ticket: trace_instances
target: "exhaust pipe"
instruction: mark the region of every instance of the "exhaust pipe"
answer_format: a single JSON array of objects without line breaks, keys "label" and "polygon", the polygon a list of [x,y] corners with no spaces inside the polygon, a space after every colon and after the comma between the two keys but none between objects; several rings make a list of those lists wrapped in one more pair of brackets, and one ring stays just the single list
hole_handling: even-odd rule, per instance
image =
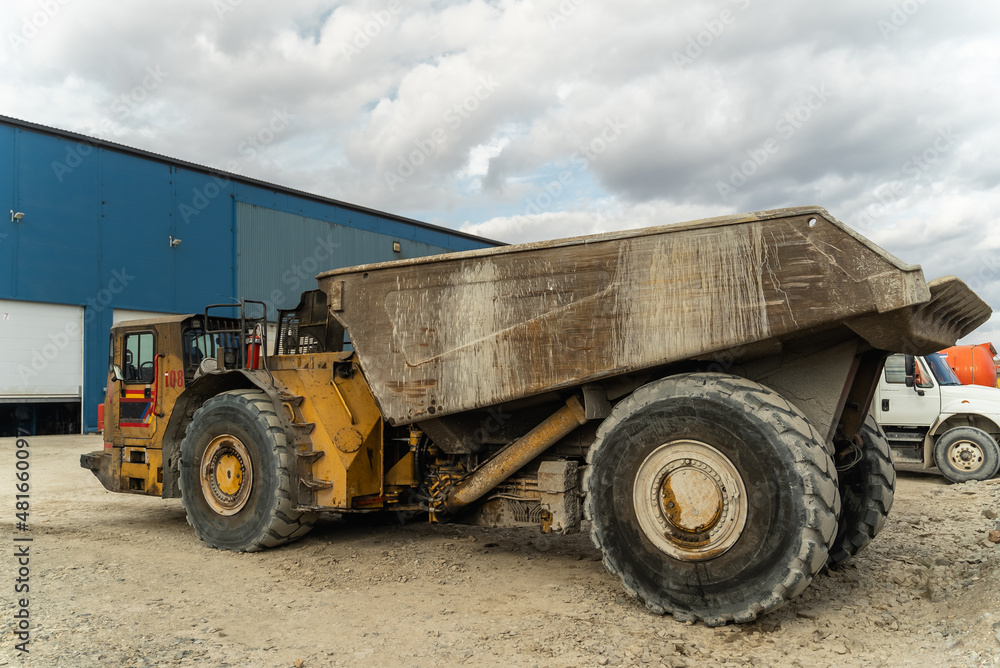
[{"label": "exhaust pipe", "polygon": [[461,480],[448,491],[443,504],[443,510],[453,513],[478,500],[556,442],[571,432],[578,426],[587,422],[585,411],[578,398],[575,396],[568,399],[565,405],[523,437],[506,446],[476,470]]}]

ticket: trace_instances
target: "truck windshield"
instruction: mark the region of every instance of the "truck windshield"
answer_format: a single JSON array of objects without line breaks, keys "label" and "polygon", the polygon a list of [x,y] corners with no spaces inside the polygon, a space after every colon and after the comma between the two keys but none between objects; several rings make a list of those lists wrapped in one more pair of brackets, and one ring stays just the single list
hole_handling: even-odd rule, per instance
[{"label": "truck windshield", "polygon": [[961,385],[961,383],[956,376],[943,357],[937,353],[932,353],[924,357],[940,386]]}]

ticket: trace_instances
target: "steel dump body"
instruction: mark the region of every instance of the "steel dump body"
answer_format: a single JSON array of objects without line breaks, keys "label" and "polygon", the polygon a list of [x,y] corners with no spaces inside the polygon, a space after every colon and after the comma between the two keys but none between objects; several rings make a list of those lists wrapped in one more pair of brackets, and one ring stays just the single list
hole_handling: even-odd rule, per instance
[{"label": "steel dump body", "polygon": [[780,350],[781,341],[845,327],[879,349],[923,353],[944,347],[985,321],[991,311],[956,278],[927,285],[919,266],[906,265],[840,223],[821,208],[806,207],[719,218],[640,230],[483,250],[335,270],[318,276],[333,316],[345,326],[384,418],[396,425],[457,413],[687,359],[711,359],[713,354],[737,348],[752,359],[754,350]]}]

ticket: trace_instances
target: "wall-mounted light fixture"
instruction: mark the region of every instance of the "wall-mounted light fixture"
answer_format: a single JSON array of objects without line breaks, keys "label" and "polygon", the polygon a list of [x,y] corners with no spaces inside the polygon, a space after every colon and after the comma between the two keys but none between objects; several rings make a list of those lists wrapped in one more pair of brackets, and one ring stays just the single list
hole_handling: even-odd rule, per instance
[{"label": "wall-mounted light fixture", "polygon": [[181,244],[182,240],[178,238],[174,238],[172,235],[168,237],[169,241],[169,246],[172,248],[177,246]]},{"label": "wall-mounted light fixture", "polygon": [[393,241],[393,252],[401,252],[401,245],[399,241]]},{"label": "wall-mounted light fixture", "polygon": [[12,209],[10,210],[11,218],[11,222],[15,222],[19,221],[25,217],[25,213],[21,212],[16,212]]}]

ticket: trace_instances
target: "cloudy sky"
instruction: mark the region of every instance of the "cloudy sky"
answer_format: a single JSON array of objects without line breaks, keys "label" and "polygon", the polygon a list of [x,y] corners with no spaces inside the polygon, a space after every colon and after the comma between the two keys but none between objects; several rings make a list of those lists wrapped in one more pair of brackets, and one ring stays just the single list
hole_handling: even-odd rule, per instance
[{"label": "cloudy sky", "polygon": [[[178,0],[156,3],[93,0],[7,0],[0,21],[0,113],[93,136],[509,242],[527,241],[680,221],[729,213],[818,203],[906,261],[922,264],[927,278],[957,273],[1000,311],[1000,235],[991,213],[1000,208],[1000,3],[965,0],[845,0],[835,3],[751,0],[608,2],[593,0],[363,0],[280,3],[249,0]],[[970,339],[1000,341],[1000,315]]]}]

